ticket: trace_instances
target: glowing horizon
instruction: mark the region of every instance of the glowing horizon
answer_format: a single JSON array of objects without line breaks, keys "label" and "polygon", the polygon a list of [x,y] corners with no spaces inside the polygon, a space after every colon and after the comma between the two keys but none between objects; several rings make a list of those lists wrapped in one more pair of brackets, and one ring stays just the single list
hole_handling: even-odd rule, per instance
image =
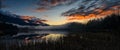
[{"label": "glowing horizon", "polygon": [[[77,22],[85,24],[90,20],[101,18],[103,18],[108,15],[115,14],[120,14],[119,11],[120,13],[120,4],[119,6],[120,2],[119,4],[120,1],[118,0],[113,0],[115,1],[111,0],[88,0],[90,1],[86,0],[37,0],[39,1],[31,0],[15,0],[11,1],[7,0],[2,0],[2,6],[6,6],[4,7],[2,7],[1,10],[9,11],[13,13],[14,14],[20,15],[23,16],[34,16],[38,18],[43,19],[38,21],[38,22],[42,22],[41,21],[50,25],[59,25],[71,22]],[[30,18],[28,17],[23,17],[23,19]]]}]

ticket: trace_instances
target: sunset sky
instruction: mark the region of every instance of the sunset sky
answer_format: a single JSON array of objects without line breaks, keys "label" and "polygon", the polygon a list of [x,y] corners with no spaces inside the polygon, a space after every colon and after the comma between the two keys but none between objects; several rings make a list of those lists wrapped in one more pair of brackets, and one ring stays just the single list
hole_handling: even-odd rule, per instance
[{"label": "sunset sky", "polygon": [[44,22],[51,25],[57,25],[64,24],[68,22],[76,22],[87,23],[89,20],[94,19],[105,17],[107,15],[113,14],[114,13],[118,13],[120,10],[119,11],[120,7],[120,1],[118,0],[0,0],[2,4],[2,10],[7,11],[9,11],[13,13],[14,14],[15,14],[23,16],[35,16],[35,17],[47,20],[47,22]]}]

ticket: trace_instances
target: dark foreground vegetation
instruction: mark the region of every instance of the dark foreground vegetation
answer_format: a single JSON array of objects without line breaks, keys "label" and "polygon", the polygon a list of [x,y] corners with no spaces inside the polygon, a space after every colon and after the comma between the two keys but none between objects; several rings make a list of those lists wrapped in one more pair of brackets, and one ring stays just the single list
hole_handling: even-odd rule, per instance
[{"label": "dark foreground vegetation", "polygon": [[[51,41],[45,42],[47,41],[42,42],[38,42],[37,39],[35,40],[30,39],[26,41],[26,40],[23,39],[21,44],[20,41],[22,40],[14,40],[16,41],[18,42],[9,41],[9,42],[8,44],[6,40],[6,43],[0,43],[0,49],[3,50],[120,50],[120,38],[119,40],[120,36],[118,35],[114,35],[118,33],[119,32],[100,32],[96,33],[88,32],[69,32],[69,34],[65,36],[60,38],[59,40],[55,41]],[[40,40],[39,38],[38,40]]]}]

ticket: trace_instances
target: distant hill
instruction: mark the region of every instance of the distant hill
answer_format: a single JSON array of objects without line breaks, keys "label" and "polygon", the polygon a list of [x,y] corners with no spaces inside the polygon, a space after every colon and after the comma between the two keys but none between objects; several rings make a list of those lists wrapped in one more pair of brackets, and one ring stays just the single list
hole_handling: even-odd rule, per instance
[{"label": "distant hill", "polygon": [[0,21],[0,36],[3,35],[8,35],[6,34],[12,35],[13,34],[17,34],[18,28],[18,27],[11,24],[1,23]]},{"label": "distant hill", "polygon": [[87,28],[100,29],[120,29],[120,15],[117,15],[113,14],[111,15],[106,17],[106,18],[98,20],[92,20],[88,22],[87,27]]},{"label": "distant hill", "polygon": [[[24,21],[26,20],[22,19],[20,15],[12,14],[9,12],[0,11],[0,36],[3,35],[11,34],[9,35],[16,34],[17,33],[19,29],[18,28],[18,24],[20,28],[20,26],[48,26],[49,26],[49,25],[40,21],[42,19],[40,19],[33,17],[29,20]],[[25,19],[27,19],[26,17]],[[29,17],[28,16],[28,18],[29,18]]]},{"label": "distant hill", "polygon": [[87,24],[83,24],[75,22],[73,22],[65,24],[66,25],[68,25],[67,29],[72,30],[120,30],[120,16],[119,15],[115,15],[113,14],[109,16],[107,16],[107,17],[103,19],[93,20],[89,21]]}]

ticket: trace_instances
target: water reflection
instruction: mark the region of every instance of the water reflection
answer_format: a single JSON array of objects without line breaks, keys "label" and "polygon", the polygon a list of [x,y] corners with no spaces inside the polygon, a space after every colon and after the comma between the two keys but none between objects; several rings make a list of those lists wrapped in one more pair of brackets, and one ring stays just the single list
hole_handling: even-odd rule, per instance
[{"label": "water reflection", "polygon": [[40,39],[47,41],[46,42],[52,41],[56,41],[59,40],[66,35],[62,34],[50,34],[46,36],[44,36]]},{"label": "water reflection", "polygon": [[16,34],[12,35],[8,35],[2,36],[0,38],[0,50],[55,50],[53,49],[58,50],[64,50],[62,49],[67,50],[80,50],[81,48],[85,50],[90,48],[95,49],[95,48],[99,49],[104,48],[103,50],[105,49],[106,50],[110,50],[111,48],[115,50],[119,49],[120,43],[119,36],[114,34],[118,33],[119,32],[114,33],[116,32],[112,33],[113,32],[72,32],[68,31],[70,32],[64,31],[28,31],[26,32],[20,32]]},{"label": "water reflection", "polygon": [[37,43],[47,42],[45,43],[52,41],[50,42],[54,42],[61,39],[62,37],[66,37],[64,36],[68,33],[63,31],[62,32],[58,31],[30,31],[28,32],[20,32],[17,34],[11,35],[13,36],[5,35],[7,36],[2,36],[0,39],[0,44],[5,44],[6,46],[10,46],[14,45],[17,46],[18,44],[19,47],[24,46],[29,44],[33,44],[33,45]]}]

